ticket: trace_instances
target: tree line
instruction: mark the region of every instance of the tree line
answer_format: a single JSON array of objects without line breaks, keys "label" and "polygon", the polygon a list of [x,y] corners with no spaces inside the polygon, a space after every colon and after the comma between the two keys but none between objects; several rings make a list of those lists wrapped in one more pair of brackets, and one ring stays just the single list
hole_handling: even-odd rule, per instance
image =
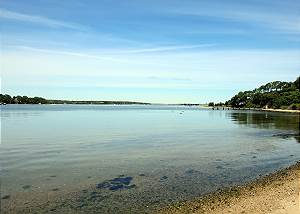
[{"label": "tree line", "polygon": [[40,97],[36,97],[18,96],[11,96],[7,94],[0,94],[0,101],[3,105],[4,103],[7,104],[45,104],[49,102],[44,98]]},{"label": "tree line", "polygon": [[223,104],[234,107],[239,108],[261,108],[266,107],[271,108],[294,109],[300,109],[300,87],[299,89],[300,83],[299,76],[294,82],[274,81],[261,86],[251,91],[246,91],[240,92],[234,96],[228,101]]},{"label": "tree line", "polygon": [[126,104],[150,104],[148,103],[137,102],[125,101],[82,101],[62,100],[48,100],[44,98],[40,97],[17,96],[11,96],[7,94],[0,94],[0,103],[3,104],[98,104],[96,105],[104,104],[115,104],[119,105]]}]

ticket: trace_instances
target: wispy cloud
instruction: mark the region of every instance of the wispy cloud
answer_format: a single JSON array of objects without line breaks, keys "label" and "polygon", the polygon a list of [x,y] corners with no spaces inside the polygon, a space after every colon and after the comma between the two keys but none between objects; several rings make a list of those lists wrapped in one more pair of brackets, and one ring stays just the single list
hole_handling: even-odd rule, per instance
[{"label": "wispy cloud", "polygon": [[91,54],[79,52],[73,51],[56,50],[37,48],[25,46],[14,46],[18,49],[21,49],[31,51],[44,53],[49,54],[55,54],[73,56],[78,57],[89,58],[99,60],[111,61],[120,62],[129,62],[124,60],[113,58],[114,57],[109,57],[98,55]]},{"label": "wispy cloud", "polygon": [[202,44],[198,45],[190,45],[172,46],[162,46],[149,48],[141,49],[127,50],[121,51],[118,53],[124,54],[122,53],[137,54],[142,53],[159,52],[176,51],[178,51],[186,49],[194,49],[198,48],[211,47],[216,45],[214,44]]},{"label": "wispy cloud", "polygon": [[0,19],[7,19],[14,20],[22,22],[32,23],[41,25],[49,27],[58,28],[67,28],[77,30],[87,30],[88,28],[84,26],[78,24],[62,21],[42,16],[27,14],[16,12],[0,8]]},{"label": "wispy cloud", "polygon": [[169,12],[174,13],[178,15],[182,15],[199,16],[205,17],[220,18],[221,20],[225,20],[237,22],[241,22],[258,26],[259,25],[269,29],[280,31],[292,33],[300,33],[300,18],[299,13],[292,12],[288,13],[284,11],[272,11],[267,8],[260,8],[258,9],[249,5],[242,5],[222,4],[222,7],[216,7],[206,6],[207,10],[203,10],[203,4],[201,7],[200,5],[193,7],[183,7],[179,9],[172,8]]},{"label": "wispy cloud", "polygon": [[171,53],[183,51],[193,49],[208,47],[214,46],[214,44],[203,44],[201,45],[193,45],[171,46],[163,46],[155,47],[144,49],[120,49],[114,50],[116,49],[98,51],[95,54],[87,52],[73,51],[64,50],[58,49],[59,50],[53,49],[47,49],[39,48],[28,46],[22,46],[8,45],[7,47],[11,47],[24,50],[29,51],[39,52],[47,54],[53,54],[66,55],[85,58],[89,58],[98,60],[111,61],[123,63],[129,63],[134,62],[135,64],[139,64],[139,62],[135,60],[134,61],[124,60],[123,59],[124,57],[123,58],[117,57],[116,56],[126,56],[130,55],[132,56],[145,53],[146,54],[166,52],[171,52]]}]

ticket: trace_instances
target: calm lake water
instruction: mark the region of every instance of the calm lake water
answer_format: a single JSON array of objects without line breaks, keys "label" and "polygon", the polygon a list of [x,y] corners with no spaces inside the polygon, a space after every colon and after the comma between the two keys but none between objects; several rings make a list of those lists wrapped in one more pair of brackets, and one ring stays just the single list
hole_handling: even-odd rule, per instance
[{"label": "calm lake water", "polygon": [[7,105],[1,107],[1,148],[0,152],[1,174],[1,208],[3,212],[46,212],[61,213],[65,212],[132,213],[147,213],[158,207],[182,200],[188,200],[223,187],[244,183],[294,163],[300,156],[299,123],[299,114],[274,113],[268,112],[228,110],[209,110],[196,107],[148,105],[115,106],[79,105]]}]

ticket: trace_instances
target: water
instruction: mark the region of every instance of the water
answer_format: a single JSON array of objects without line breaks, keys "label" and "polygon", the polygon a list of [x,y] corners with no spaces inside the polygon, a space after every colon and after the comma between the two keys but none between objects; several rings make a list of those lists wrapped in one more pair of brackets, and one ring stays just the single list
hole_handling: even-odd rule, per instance
[{"label": "water", "polygon": [[189,200],[220,188],[243,183],[292,164],[299,159],[300,152],[299,127],[299,114],[293,114],[247,111],[215,111],[194,107],[149,105],[115,106],[79,105],[1,105],[1,126],[2,132],[0,156],[1,168],[1,207],[4,212],[56,212],[144,213],[149,212],[158,207],[182,200]]}]

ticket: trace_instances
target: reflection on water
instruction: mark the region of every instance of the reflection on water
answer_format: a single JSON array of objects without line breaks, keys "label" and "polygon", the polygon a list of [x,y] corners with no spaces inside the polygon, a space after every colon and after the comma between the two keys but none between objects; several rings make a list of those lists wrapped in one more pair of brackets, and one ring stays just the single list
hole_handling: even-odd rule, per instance
[{"label": "reflection on water", "polygon": [[234,112],[228,112],[226,116],[233,121],[238,124],[247,126],[255,128],[266,129],[274,129],[281,130],[284,132],[281,134],[277,134],[276,136],[285,138],[290,137],[294,137],[300,144],[300,116],[299,114],[267,112],[253,112],[238,111]]},{"label": "reflection on water", "polygon": [[154,208],[178,201],[191,199],[223,187],[243,183],[291,164],[298,160],[300,152],[300,146],[295,139],[299,131],[299,115],[278,113],[246,111],[214,111],[193,107],[171,106],[138,106],[56,105],[7,105],[1,107],[2,142],[0,151],[2,208],[8,212],[53,212],[122,213],[127,212],[134,213],[149,212]]}]

